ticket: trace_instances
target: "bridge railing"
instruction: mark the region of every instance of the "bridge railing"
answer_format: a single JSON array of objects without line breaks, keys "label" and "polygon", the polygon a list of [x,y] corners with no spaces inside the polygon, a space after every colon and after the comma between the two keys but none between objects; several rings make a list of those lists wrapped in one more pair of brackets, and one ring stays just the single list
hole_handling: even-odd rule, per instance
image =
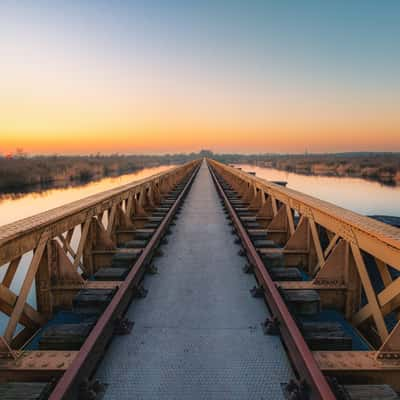
[{"label": "bridge railing", "polygon": [[3,277],[0,283],[0,307],[5,325],[4,333],[0,333],[0,348],[20,348],[53,314],[59,308],[70,307],[73,296],[82,288],[91,285],[95,287],[98,282],[88,281],[87,278],[109,262],[118,245],[118,235],[141,226],[147,214],[147,210],[157,204],[161,196],[167,192],[196,166],[197,162],[193,161],[150,177],[88,197],[37,215],[0,227],[0,271]]},{"label": "bridge railing", "polygon": [[319,291],[323,305],[340,310],[352,324],[368,337],[371,344],[377,349],[380,357],[385,357],[386,353],[400,353],[400,325],[399,321],[400,301],[400,229],[388,225],[370,218],[294,190],[273,183],[213,160],[207,160],[215,169],[242,197],[256,212],[260,222],[266,230],[268,237],[280,244],[286,265],[300,267],[311,276],[311,281],[280,283],[282,288],[314,288]]}]

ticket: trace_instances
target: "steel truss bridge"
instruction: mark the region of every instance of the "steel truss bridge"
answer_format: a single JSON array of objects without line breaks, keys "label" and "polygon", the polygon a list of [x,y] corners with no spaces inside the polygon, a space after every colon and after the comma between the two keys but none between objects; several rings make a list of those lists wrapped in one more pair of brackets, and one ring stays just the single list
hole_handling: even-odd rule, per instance
[{"label": "steel truss bridge", "polygon": [[0,272],[4,271],[0,287],[0,307],[5,323],[0,338],[0,399],[274,399],[397,399],[400,391],[400,229],[210,159],[194,161],[142,180],[0,227]]}]

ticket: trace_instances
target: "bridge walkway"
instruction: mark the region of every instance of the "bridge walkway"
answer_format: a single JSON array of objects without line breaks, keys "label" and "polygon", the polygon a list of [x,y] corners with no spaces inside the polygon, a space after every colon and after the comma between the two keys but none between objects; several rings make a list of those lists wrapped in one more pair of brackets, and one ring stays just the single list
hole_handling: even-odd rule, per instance
[{"label": "bridge walkway", "polygon": [[108,385],[104,400],[153,399],[283,399],[280,383],[289,381],[292,376],[292,370],[279,337],[264,335],[260,324],[268,315],[268,311],[262,299],[251,297],[249,290],[256,284],[253,275],[242,273],[244,259],[237,254],[239,248],[235,243],[207,166],[203,163],[184,205],[168,244],[163,247],[164,256],[156,260],[159,274],[146,276],[144,285],[149,291],[147,297],[131,304],[126,316],[135,322],[131,334],[114,338],[97,371],[97,378]]}]

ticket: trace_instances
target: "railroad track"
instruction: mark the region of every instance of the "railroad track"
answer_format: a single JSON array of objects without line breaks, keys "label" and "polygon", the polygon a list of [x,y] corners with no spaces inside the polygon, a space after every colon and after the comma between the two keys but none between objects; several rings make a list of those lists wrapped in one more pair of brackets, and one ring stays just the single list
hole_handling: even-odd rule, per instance
[{"label": "railroad track", "polygon": [[[263,297],[272,315],[263,322],[263,327],[266,334],[273,335],[280,335],[293,364],[296,376],[284,389],[288,399],[338,399],[342,400],[381,399],[399,399],[395,389],[386,382],[393,382],[393,376],[386,377],[366,371],[365,376],[360,379],[357,373],[357,367],[362,368],[363,364],[356,361],[361,352],[354,350],[361,343],[362,350],[370,350],[370,346],[362,335],[345,321],[345,317],[334,312],[331,316],[323,314],[319,293],[313,288],[300,289],[295,285],[291,288],[289,283],[302,281],[307,278],[306,271],[299,267],[288,267],[283,256],[283,248],[278,241],[267,239],[269,233],[281,233],[276,231],[266,229],[273,218],[260,216],[260,207],[255,206],[237,191],[218,171],[212,163],[209,168],[232,228],[232,233],[237,236],[236,242],[241,244],[240,256],[246,257],[247,262],[243,269],[244,273],[253,273],[258,283],[251,291],[253,297]],[[349,365],[340,371],[334,371],[325,375],[312,350],[335,357],[335,352],[340,352],[339,357],[346,353],[348,358],[353,359],[356,365]]]},{"label": "railroad track", "polygon": [[28,341],[20,351],[14,351],[8,345],[3,347],[0,359],[1,371],[1,380],[7,382],[0,385],[0,396],[1,400],[51,399],[95,399],[101,397],[104,389],[103,385],[92,379],[92,374],[113,336],[128,334],[133,326],[132,322],[124,318],[125,310],[134,299],[145,297],[147,292],[141,283],[146,273],[156,273],[152,260],[163,253],[159,246],[166,243],[170,226],[174,221],[195,177],[200,163],[195,163],[171,189],[159,197],[157,203],[147,205],[135,219],[135,228],[119,230],[117,240],[117,248],[103,251],[103,267],[99,267],[93,275],[88,277],[84,288],[72,297],[72,307],[61,309]]}]

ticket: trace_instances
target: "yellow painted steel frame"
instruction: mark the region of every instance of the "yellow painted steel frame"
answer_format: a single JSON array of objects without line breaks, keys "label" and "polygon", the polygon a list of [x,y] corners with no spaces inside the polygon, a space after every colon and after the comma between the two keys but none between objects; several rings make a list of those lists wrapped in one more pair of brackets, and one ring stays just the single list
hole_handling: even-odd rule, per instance
[{"label": "yellow painted steel frame", "polygon": [[[341,310],[349,321],[363,332],[374,345],[376,360],[383,360],[400,356],[400,322],[389,332],[384,319],[387,314],[400,311],[400,278],[393,279],[388,267],[400,271],[400,229],[388,225],[302,193],[273,183],[213,160],[207,160],[215,169],[238,193],[246,204],[256,212],[261,224],[264,224],[266,235],[281,244],[283,250],[269,249],[261,250],[266,253],[276,251],[282,251],[287,265],[302,267],[314,278],[307,282],[282,282],[278,284],[283,288],[311,288],[319,291],[323,305],[332,306]],[[366,254],[374,260],[384,286],[378,293],[374,288],[366,267]],[[328,243],[323,245],[321,239],[321,230],[325,231]],[[366,300],[364,305],[361,300],[362,291]],[[295,225],[295,216],[299,218],[299,222]]]},{"label": "yellow painted steel frame", "polygon": [[[0,354],[13,354],[13,349],[19,349],[51,316],[55,307],[69,307],[74,296],[82,287],[116,287],[119,282],[91,282],[86,279],[101,267],[102,258],[110,259],[118,246],[118,236],[120,231],[134,236],[135,229],[143,227],[144,219],[150,209],[160,202],[161,197],[168,192],[197,166],[199,161],[193,161],[167,171],[133,183],[125,185],[19,221],[0,228],[0,267],[7,269],[0,286],[0,311],[9,316],[7,325],[0,339]],[[30,261],[18,294],[11,290],[12,281],[22,264],[21,259],[30,256]],[[37,308],[32,307],[27,300],[34,282],[36,283],[36,294]],[[73,248],[73,237],[77,236],[78,244]],[[24,328],[16,334],[18,324]]]}]

